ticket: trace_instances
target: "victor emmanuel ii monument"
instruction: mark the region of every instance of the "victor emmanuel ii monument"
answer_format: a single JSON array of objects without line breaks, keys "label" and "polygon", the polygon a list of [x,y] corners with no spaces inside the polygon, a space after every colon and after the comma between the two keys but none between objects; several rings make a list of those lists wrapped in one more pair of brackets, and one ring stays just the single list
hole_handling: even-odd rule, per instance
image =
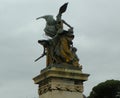
[{"label": "victor emmanuel ii monument", "polygon": [[[82,71],[82,67],[79,63],[79,59],[76,53],[77,49],[77,48],[73,46],[73,40],[75,36],[74,35],[73,27],[66,22],[66,21],[62,19],[62,14],[66,11],[68,3],[66,3],[60,7],[58,13],[55,20],[52,15],[45,15],[37,18],[37,20],[40,19],[45,19],[46,21],[46,25],[44,29],[46,36],[49,36],[49,39],[45,40],[44,39],[40,40],[38,40],[38,43],[42,45],[44,49],[43,52],[43,54],[38,58],[34,61],[37,61],[44,56],[46,56],[46,67],[42,70],[41,71],[39,75],[32,79],[36,82],[34,83],[39,85],[38,93],[40,97],[41,98],[63,98],[61,97],[70,98],[83,98],[83,82],[87,80],[89,75],[90,74],[83,73]],[[66,30],[64,29],[63,25],[69,26],[67,27],[70,29]]]}]

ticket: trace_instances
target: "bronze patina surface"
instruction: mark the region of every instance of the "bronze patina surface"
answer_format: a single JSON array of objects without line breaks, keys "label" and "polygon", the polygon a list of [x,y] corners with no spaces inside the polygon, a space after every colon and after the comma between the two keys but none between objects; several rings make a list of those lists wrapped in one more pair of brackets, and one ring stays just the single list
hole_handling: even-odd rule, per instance
[{"label": "bronze patina surface", "polygon": [[[37,19],[41,19],[42,18],[46,20],[46,25],[44,29],[45,34],[51,38],[47,40],[38,40],[38,43],[42,45],[44,49],[43,53],[40,57],[35,60],[36,61],[40,59],[42,57],[46,55],[46,66],[49,66],[53,64],[58,64],[65,63],[70,64],[77,67],[80,66],[79,61],[79,59],[77,55],[76,56],[77,49],[73,46],[73,42],[72,41],[74,38],[74,34],[73,27],[69,25],[66,21],[62,19],[62,14],[66,11],[68,3],[66,3],[60,7],[59,10],[59,11],[56,17],[56,20],[54,19],[52,15],[45,15],[37,18]],[[68,30],[64,30],[63,24],[67,25],[69,28]]]}]

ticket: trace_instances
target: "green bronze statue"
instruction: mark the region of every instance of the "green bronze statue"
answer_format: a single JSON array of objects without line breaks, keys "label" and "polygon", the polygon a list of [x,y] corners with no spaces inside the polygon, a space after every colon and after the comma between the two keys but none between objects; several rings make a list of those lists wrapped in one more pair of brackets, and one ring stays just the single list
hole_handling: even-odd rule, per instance
[{"label": "green bronze statue", "polygon": [[46,20],[46,27],[44,29],[46,35],[53,38],[55,36],[56,36],[57,33],[61,33],[63,30],[63,24],[67,25],[68,27],[73,28],[63,20],[61,18],[63,13],[66,11],[68,3],[65,3],[64,5],[60,7],[58,14],[56,17],[56,20],[54,19],[52,15],[46,15],[36,18],[37,20],[42,18]]},{"label": "green bronze statue", "polygon": [[[65,3],[65,4],[61,6],[55,20],[52,15],[48,15],[42,16],[37,18],[37,20],[43,18],[46,20],[46,25],[44,29],[45,34],[50,37],[51,37],[51,39],[45,40],[38,40],[38,43],[42,45],[44,49],[43,53],[40,57],[35,60],[36,61],[40,59],[42,57],[46,55],[46,60],[47,58],[46,65],[49,66],[55,64],[64,64],[62,63],[66,64],[71,65],[78,67],[79,67],[79,60],[76,54],[77,49],[74,46],[73,48],[73,44],[72,40],[74,39],[73,28],[74,27],[72,27],[66,22],[62,19],[62,14],[66,11],[68,3]],[[64,30],[63,25],[63,24],[67,25],[69,28],[68,30]]]}]

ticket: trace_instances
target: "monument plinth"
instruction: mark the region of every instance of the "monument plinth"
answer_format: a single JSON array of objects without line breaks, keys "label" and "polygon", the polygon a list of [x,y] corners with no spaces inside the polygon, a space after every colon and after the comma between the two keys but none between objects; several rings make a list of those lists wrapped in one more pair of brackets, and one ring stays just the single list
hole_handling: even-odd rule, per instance
[{"label": "monument plinth", "polygon": [[65,66],[66,65],[53,65],[51,66],[50,66],[42,70],[39,75],[34,78],[33,79],[35,83],[39,85],[38,93],[40,97],[41,98],[59,98],[63,97],[68,98],[83,98],[83,94],[82,96],[83,90],[83,82],[87,80],[89,75],[90,74],[82,73],[81,68],[82,67],[77,68],[69,65]]},{"label": "monument plinth", "polygon": [[[47,15],[40,17],[36,18],[39,19],[41,19],[42,18],[46,20],[46,26],[44,29],[46,35],[50,37],[49,39],[45,40],[38,40],[38,43],[42,45],[44,50],[43,49],[43,54],[38,58],[34,61],[38,61],[41,57],[46,56],[46,68],[42,69],[39,75],[34,78],[33,79],[35,83],[39,85],[38,92],[40,98],[79,98],[83,98],[83,82],[86,81],[87,81],[89,74],[83,73],[82,71],[82,67],[79,63],[79,59],[76,53],[77,51],[77,50],[74,46],[73,48],[73,44],[72,40],[74,39],[74,34],[73,27],[72,27],[66,22],[61,18],[63,13],[66,11],[68,3],[65,3],[65,4],[61,6],[55,20],[52,15]],[[68,30],[64,30],[63,25],[63,24],[67,25],[69,28]]]}]

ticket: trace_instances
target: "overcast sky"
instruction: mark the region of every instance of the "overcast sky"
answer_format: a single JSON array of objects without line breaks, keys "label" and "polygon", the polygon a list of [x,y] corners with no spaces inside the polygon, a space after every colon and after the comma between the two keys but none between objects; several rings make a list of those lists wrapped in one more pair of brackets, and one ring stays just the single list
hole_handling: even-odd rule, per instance
[{"label": "overcast sky", "polygon": [[89,80],[85,82],[84,87],[84,94],[88,96],[92,88],[99,83],[105,81],[109,79],[113,79],[120,80],[120,0],[0,0],[0,98],[31,98],[38,97],[37,90],[37,85],[34,84],[32,78],[39,74],[41,69],[45,68],[45,57],[38,61],[39,62],[34,63],[34,60],[41,55],[42,51],[42,47],[37,42],[37,40],[46,38],[43,30],[45,26],[45,21],[41,19],[37,21],[35,19],[40,16],[48,14],[56,16],[57,13],[60,6],[66,2],[70,2],[69,3],[66,13],[63,14],[63,19],[67,21],[70,25],[74,27],[74,32],[75,36],[74,41],[74,46],[78,49],[77,54],[80,59],[80,62],[83,66],[83,72],[90,74]]}]

